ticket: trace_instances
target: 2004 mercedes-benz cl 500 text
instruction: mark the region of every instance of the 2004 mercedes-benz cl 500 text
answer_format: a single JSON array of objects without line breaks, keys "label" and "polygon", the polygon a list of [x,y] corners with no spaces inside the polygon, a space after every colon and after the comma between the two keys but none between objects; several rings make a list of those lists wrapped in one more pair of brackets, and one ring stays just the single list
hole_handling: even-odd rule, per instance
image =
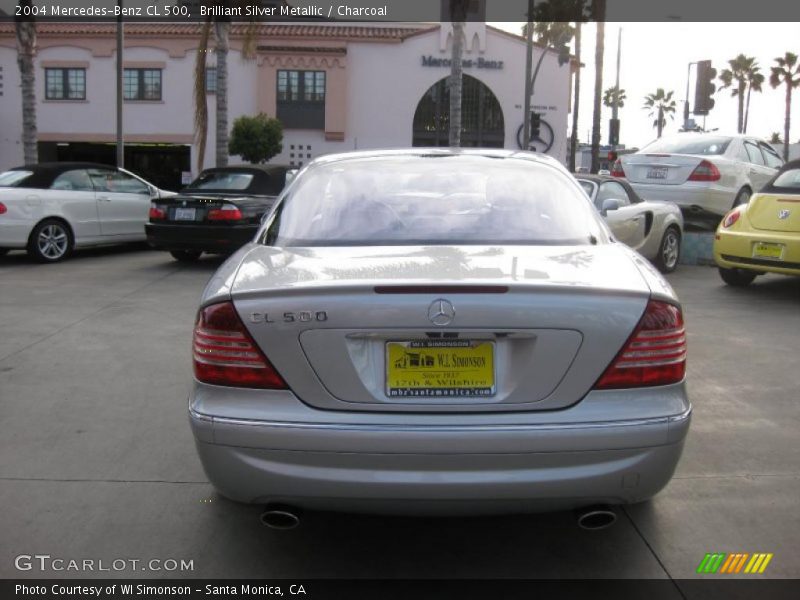
[{"label": "2004 mercedes-benz cl 500 text", "polygon": [[681,307],[671,287],[643,257],[614,239],[574,178],[556,161],[537,154],[497,150],[418,149],[332,155],[312,161],[284,190],[256,236],[218,268],[204,292],[193,335],[194,384],[189,401],[190,418],[199,454],[209,479],[222,495],[237,501],[314,509],[434,514],[526,512],[640,502],[656,494],[672,477],[689,427],[691,408],[685,388],[686,341]]}]

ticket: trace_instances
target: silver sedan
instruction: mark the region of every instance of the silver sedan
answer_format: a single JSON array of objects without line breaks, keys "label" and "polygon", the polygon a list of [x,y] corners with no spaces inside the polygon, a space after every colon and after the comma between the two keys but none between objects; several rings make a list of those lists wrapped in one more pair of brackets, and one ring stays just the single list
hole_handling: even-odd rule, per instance
[{"label": "silver sedan", "polygon": [[[689,428],[691,409],[685,386],[686,342],[681,306],[671,287],[645,259],[623,244],[613,243],[607,228],[575,180],[559,163],[543,155],[497,150],[415,149],[330,155],[309,163],[283,192],[253,242],[244,246],[221,266],[204,291],[195,326],[193,344],[194,379],[188,411],[199,455],[210,481],[222,495],[240,502],[268,505],[262,519],[269,525],[287,527],[297,523],[298,508],[432,514],[525,512],[641,502],[656,494],[672,477]],[[608,510],[581,513],[585,526],[608,524]]]},{"label": "silver sedan", "polygon": [[678,264],[683,233],[683,216],[676,204],[669,202],[654,202],[646,201],[639,197],[628,182],[608,176],[598,175],[578,175],[577,179],[597,209],[603,215],[616,238],[639,252],[654,263],[661,271],[666,273],[674,271]]}]

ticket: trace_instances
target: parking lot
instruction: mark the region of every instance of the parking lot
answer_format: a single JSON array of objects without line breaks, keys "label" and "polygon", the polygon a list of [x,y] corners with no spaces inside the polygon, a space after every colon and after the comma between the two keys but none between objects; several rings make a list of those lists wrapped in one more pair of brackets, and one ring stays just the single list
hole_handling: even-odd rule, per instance
[{"label": "parking lot", "polygon": [[684,455],[673,481],[653,502],[618,509],[618,523],[605,531],[579,530],[571,513],[463,519],[429,519],[307,513],[298,529],[286,532],[269,530],[258,523],[259,507],[237,505],[215,495],[197,459],[185,410],[191,370],[189,348],[196,305],[202,288],[222,259],[208,257],[189,267],[141,246],[78,252],[72,259],[57,265],[38,265],[18,251],[0,258],[0,485],[2,545],[0,577],[106,577],[110,573],[17,571],[14,558],[21,554],[45,554],[66,559],[172,559],[193,561],[193,571],[166,573],[128,569],[111,575],[157,577],[353,577],[690,578],[707,552],[774,552],[765,577],[800,577],[796,543],[800,536],[799,368],[800,280],[766,275],[744,290],[724,286],[713,268],[682,266],[669,278],[683,301],[689,335],[689,387],[695,413]]}]

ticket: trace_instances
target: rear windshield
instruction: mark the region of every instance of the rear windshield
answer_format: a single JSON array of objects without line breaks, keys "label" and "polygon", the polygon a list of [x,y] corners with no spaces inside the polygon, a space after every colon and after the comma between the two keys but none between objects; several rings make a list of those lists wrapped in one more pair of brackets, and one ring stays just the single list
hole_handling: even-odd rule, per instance
[{"label": "rear windshield", "polygon": [[183,189],[187,191],[193,190],[238,191],[246,190],[250,185],[254,177],[252,173],[246,172],[224,171],[211,171],[201,173],[190,185]]},{"label": "rear windshield", "polygon": [[771,186],[775,188],[796,189],[800,189],[800,168],[786,170],[777,176]]},{"label": "rear windshield", "polygon": [[584,244],[599,238],[602,230],[594,211],[575,182],[555,168],[517,159],[503,159],[474,156],[402,156],[358,159],[313,166],[300,175],[278,208],[264,238],[265,244],[279,246],[494,244]]},{"label": "rear windshield", "polygon": [[32,174],[32,172],[27,170],[13,170],[0,173],[0,187],[14,187],[20,184]]},{"label": "rear windshield", "polygon": [[712,137],[704,137],[700,139],[696,138],[690,139],[672,138],[656,140],[643,148],[641,152],[646,153],[666,153],[700,155],[720,155],[724,153],[732,140],[730,137],[716,136]]}]

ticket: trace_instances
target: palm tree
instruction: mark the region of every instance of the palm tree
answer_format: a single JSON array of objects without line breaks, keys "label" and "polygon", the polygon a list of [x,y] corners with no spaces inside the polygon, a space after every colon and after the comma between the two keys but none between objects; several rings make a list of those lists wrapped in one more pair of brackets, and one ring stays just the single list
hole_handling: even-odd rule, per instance
[{"label": "palm tree", "polygon": [[752,67],[747,74],[747,90],[746,105],[742,133],[746,133],[749,120],[749,110],[751,91],[762,92],[762,85],[765,80],[765,76],[760,72],[760,68],[757,63],[754,62]]},{"label": "palm tree", "polygon": [[591,148],[591,172],[596,173],[599,169],[600,164],[599,157],[601,130],[601,110],[603,58],[604,58],[605,12],[605,0],[598,0],[596,7],[600,12],[595,11],[594,18],[597,19],[596,25],[597,29],[595,55],[595,85],[593,103],[593,118]]},{"label": "palm tree", "polygon": [[626,90],[623,88],[618,89],[614,85],[613,87],[606,89],[603,96],[603,105],[610,108],[614,108],[615,107],[620,108],[624,107],[624,103],[626,99]]},{"label": "palm tree", "polygon": [[730,96],[738,98],[738,109],[737,132],[742,134],[744,130],[744,113],[745,93],[748,87],[750,75],[756,63],[754,57],[747,57],[743,54],[739,54],[736,58],[729,60],[730,69],[724,69],[719,76],[719,80],[723,83],[720,89],[732,88]]},{"label": "palm tree", "polygon": [[450,101],[449,112],[449,147],[461,147],[462,119],[463,66],[462,62],[464,38],[464,23],[466,19],[467,5],[467,0],[450,0],[449,9],[453,32],[451,66],[451,72],[449,80]]},{"label": "palm tree", "polygon": [[645,102],[643,109],[649,110],[649,116],[656,117],[653,122],[653,126],[657,128],[659,139],[662,135],[663,129],[666,124],[666,115],[673,119],[676,108],[676,103],[673,97],[674,91],[665,92],[664,88],[657,88],[655,93],[648,94],[645,98]]},{"label": "palm tree", "polygon": [[773,132],[770,137],[769,142],[771,144],[783,144],[783,140],[782,140],[779,132]]},{"label": "palm tree", "polygon": [[788,152],[790,129],[790,116],[792,89],[800,86],[800,64],[798,64],[798,55],[786,51],[785,56],[775,58],[776,66],[771,67],[770,83],[771,87],[776,88],[782,84],[786,85],[785,102],[784,145],[784,160],[788,160]]},{"label": "palm tree", "polygon": [[581,74],[581,35],[582,31],[581,22],[580,20],[576,22],[575,31],[575,54],[577,66],[575,73],[575,82],[574,97],[572,111],[572,130],[570,139],[569,166],[571,172],[575,172],[576,164],[576,156],[578,141],[578,122]]},{"label": "palm tree", "polygon": [[[38,163],[36,106],[35,89],[35,73],[34,60],[37,40],[35,23],[31,17],[26,19],[18,19],[16,23],[17,59],[21,80],[22,110],[22,139],[24,160],[25,164],[33,164]],[[32,5],[31,0],[20,0],[19,5],[24,8]]]},{"label": "palm tree", "polygon": [[[209,51],[209,42],[213,31],[215,40],[216,72],[217,77],[215,95],[216,99],[215,154],[215,163],[218,167],[227,165],[229,152],[228,113],[227,107],[228,77],[227,64],[231,24],[229,19],[223,17],[217,18],[209,16],[203,24],[200,41],[196,55],[194,83],[195,125],[195,136],[198,146],[197,167],[198,171],[202,170],[205,156],[208,130],[208,111],[206,93],[206,61]],[[242,36],[243,49],[242,54],[245,59],[253,58],[255,54],[255,41],[257,34],[257,24],[255,20],[250,20],[247,25]],[[227,0],[214,0],[217,4],[227,6]],[[246,3],[242,0],[237,0],[241,4]]]}]

